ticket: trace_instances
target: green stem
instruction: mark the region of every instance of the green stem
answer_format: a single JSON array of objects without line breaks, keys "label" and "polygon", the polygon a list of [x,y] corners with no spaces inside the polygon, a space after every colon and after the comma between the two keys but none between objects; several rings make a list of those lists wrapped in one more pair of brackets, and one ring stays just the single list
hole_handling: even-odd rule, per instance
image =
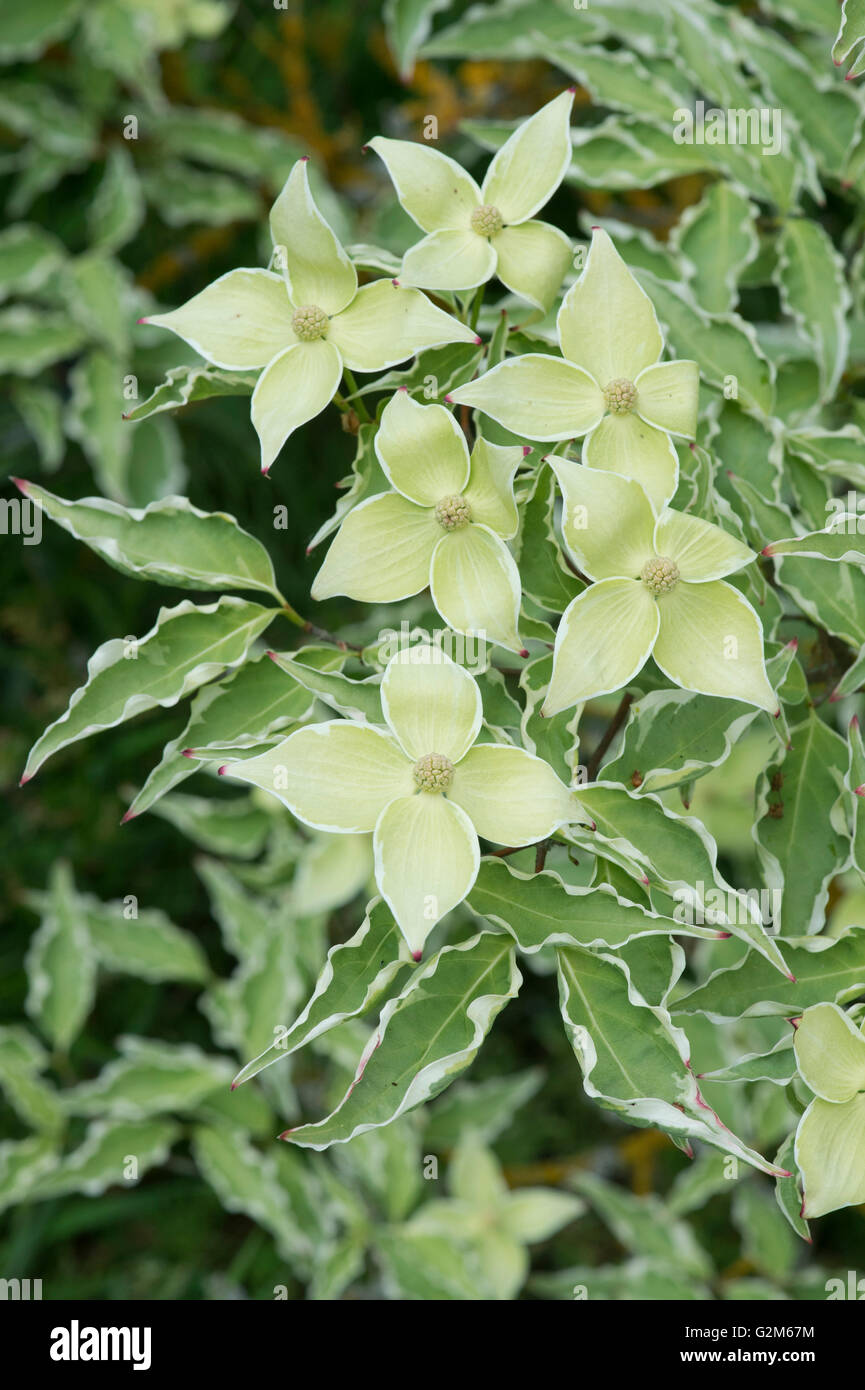
[{"label": "green stem", "polygon": [[347,407],[355,410],[360,419],[364,422],[371,422],[371,417],[363,399],[358,394],[358,388],[356,380],[350,370],[344,366],[343,374],[347,389],[347,394],[354,399],[345,403]]},{"label": "green stem", "polygon": [[470,320],[469,325],[472,331],[477,331],[477,327],[480,311],[485,295],[486,283],[479,286],[475,294],[470,311]]}]

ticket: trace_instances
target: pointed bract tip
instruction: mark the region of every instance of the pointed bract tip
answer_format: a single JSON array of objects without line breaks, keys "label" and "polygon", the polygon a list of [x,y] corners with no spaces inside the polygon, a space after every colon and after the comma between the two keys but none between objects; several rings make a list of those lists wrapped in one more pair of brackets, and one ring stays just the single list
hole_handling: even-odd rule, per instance
[{"label": "pointed bract tip", "polygon": [[287,1129],[281,1133],[277,1136],[279,1140],[288,1140],[293,1131],[292,1129]]},{"label": "pointed bract tip", "polygon": [[717,939],[731,939],[733,934],[730,932],[717,932]]},{"label": "pointed bract tip", "polygon": [[854,728],[854,727],[858,729],[859,725],[858,715],[854,714],[851,719],[850,724],[850,728]]},{"label": "pointed bract tip", "polygon": [[781,716],[781,711],[780,706],[775,712],[773,716],[773,718],[777,719]]},{"label": "pointed bract tip", "polygon": [[408,393],[408,387],[403,385],[398,388],[398,393]]},{"label": "pointed bract tip", "polygon": [[398,279],[394,278],[391,282],[393,287],[400,287],[400,283]]},{"label": "pointed bract tip", "polygon": [[768,557],[774,554],[773,546],[769,544],[762,549],[761,554]]},{"label": "pointed bract tip", "polygon": [[483,341],[482,336],[476,335],[473,342],[477,345],[481,345]]},{"label": "pointed bract tip", "polygon": [[591,231],[596,231],[601,229],[599,225],[592,225],[591,227]]},{"label": "pointed bract tip", "polygon": [[578,87],[574,86],[567,87],[567,92],[572,95],[576,93]]},{"label": "pointed bract tip", "polygon": [[419,962],[422,957],[422,950],[418,950],[416,951],[412,951],[412,958],[415,962]]},{"label": "pointed bract tip", "polygon": [[128,809],[122,817],[121,824],[125,824],[126,823],[135,817],[136,813],[131,809]]},{"label": "pointed bract tip", "polygon": [[532,447],[526,445],[522,447],[523,457],[528,457],[532,452]]},{"label": "pointed bract tip", "polygon": [[833,58],[833,62],[836,67],[840,67],[842,65],[840,59],[837,59]]},{"label": "pointed bract tip", "polygon": [[798,651],[798,637],[793,637],[787,644],[788,648],[794,651]]},{"label": "pointed bract tip", "polygon": [[792,983],[797,983],[797,977],[793,974],[791,972],[785,971],[786,978]]},{"label": "pointed bract tip", "polygon": [[519,652],[520,658],[526,658],[529,656],[529,652],[527,648],[522,648]]},{"label": "pointed bract tip", "polygon": [[829,703],[835,703],[839,701],[842,697],[837,689],[831,693],[828,700]]},{"label": "pointed bract tip", "polygon": [[30,485],[24,480],[15,476],[11,476],[10,480],[22,493],[26,493],[27,487]]},{"label": "pointed bract tip", "polygon": [[277,656],[276,652],[272,650],[268,650],[266,653],[267,657],[274,661],[277,660]]},{"label": "pointed bract tip", "polygon": [[187,748],[182,751],[182,756],[189,758],[193,758],[196,751],[192,748]]},{"label": "pointed bract tip", "polygon": [[865,784],[862,784],[854,789],[854,794],[860,797],[865,796]]},{"label": "pointed bract tip", "polygon": [[142,317],[137,320],[137,325],[145,324],[149,323],[149,317]]},{"label": "pointed bract tip", "polygon": [[369,149],[370,148],[368,144],[364,144],[366,145],[361,146],[361,153],[364,154],[368,153]]},{"label": "pointed bract tip", "polygon": [[727,477],[734,480],[736,476],[732,470],[728,469],[725,472]]},{"label": "pointed bract tip", "polygon": [[780,1169],[776,1170],[778,1176],[790,1178],[794,1175],[788,1170]]},{"label": "pointed bract tip", "polygon": [[855,74],[851,72],[844,77],[845,82],[851,81],[855,79]]},{"label": "pointed bract tip", "polygon": [[269,479],[270,473],[271,465],[266,466],[262,466],[261,471],[261,475],[263,479]]},{"label": "pointed bract tip", "polygon": [[240,1083],[236,1080],[231,1083],[230,1087],[230,1091],[233,1092],[237,1089]]},{"label": "pointed bract tip", "polygon": [[219,767],[217,771],[219,776],[225,775],[228,769],[228,763]]},{"label": "pointed bract tip", "polygon": [[[649,887],[650,881],[646,875],[641,876],[641,881],[643,885]],[[597,828],[593,824],[593,829]]]},{"label": "pointed bract tip", "polygon": [[453,404],[453,398],[451,394],[446,394],[443,398],[445,402],[449,404]]},{"label": "pointed bract tip", "polygon": [[309,162],[310,156],[306,155],[299,158],[301,159],[298,161],[304,163]]},{"label": "pointed bract tip", "polygon": [[22,774],[18,784],[20,788],[26,785],[32,777],[26,774]]}]

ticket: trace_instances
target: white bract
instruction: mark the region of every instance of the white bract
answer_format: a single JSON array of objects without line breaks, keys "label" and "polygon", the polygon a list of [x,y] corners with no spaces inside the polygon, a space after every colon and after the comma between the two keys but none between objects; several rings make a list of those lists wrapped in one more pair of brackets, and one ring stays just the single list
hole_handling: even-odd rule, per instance
[{"label": "white bract", "polygon": [[775,714],[779,704],[766,675],[761,623],[745,597],[722,579],[755,559],[755,553],[722,529],[698,517],[666,509],[656,517],[646,493],[637,482],[553,456],[549,458],[564,494],[563,538],[578,569],[595,582],[573,600],[563,614],[556,638],[553,673],[542,713],[552,714],[588,699],[620,689],[636,676],[650,656],[674,684],[700,693],[742,700]]},{"label": "white bract", "polygon": [[543,309],[550,306],[573,256],[569,240],[558,228],[533,218],[558,188],[572,158],[569,125],[573,94],[570,90],[558,96],[520,125],[494,156],[481,187],[458,163],[425,144],[377,137],[369,143],[385,162],[403,208],[427,235],[405,254],[400,275],[403,284],[454,292],[474,288],[496,276],[509,289]]},{"label": "white bract", "polygon": [[606,233],[595,228],[586,267],[564,299],[557,320],[558,339],[564,360],[536,352],[505,360],[483,376],[453,392],[449,400],[477,408],[523,438],[556,442],[586,435],[582,462],[641,482],[657,511],[673,497],[678,480],[678,462],[670,433],[695,438],[699,374],[697,364],[688,360],[660,363],[664,342],[652,302],[631,274]]},{"label": "white bract", "polygon": [[146,323],[171,329],[218,368],[241,371],[262,369],[252,396],[251,415],[260,440],[262,471],[267,473],[290,433],[320,413],[334,397],[345,368],[373,373],[398,364],[423,349],[452,342],[481,342],[472,331],[433,305],[419,292],[382,279],[359,289],[356,269],[312,200],[304,158],[296,163],[269,215],[277,272],[261,269],[239,269],[226,273],[178,309],[146,319]]},{"label": "white bract", "polygon": [[397,653],[387,665],[380,688],[386,729],[340,719],[301,728],[266,753],[219,770],[273,792],[300,821],[321,830],[373,835],[376,882],[415,957],[419,959],[425,940],[436,923],[467,896],[474,883],[480,860],[478,837],[508,846],[530,845],[577,817],[577,801],[546,762],[512,745],[476,743],[482,722],[481,695],[473,677],[436,647],[423,646]]},{"label": "white bract", "polygon": [[804,1217],[818,1217],[838,1208],[865,1203],[865,1036],[835,1003],[816,1004],[804,1012],[795,1036],[795,1052],[800,1075],[815,1096],[799,1123],[795,1144],[795,1158],[804,1182]]},{"label": "white bract", "polygon": [[516,534],[518,517],[513,495],[513,475],[524,454],[520,447],[499,447],[478,437],[470,458],[463,432],[444,406],[417,404],[403,388],[385,406],[375,441],[376,454],[394,490],[368,498],[347,515],[313,584],[311,597],[322,600],[340,593],[368,603],[390,602],[407,598],[430,586],[434,604],[446,623],[457,632],[478,635],[526,656],[518,632],[521,589],[519,572],[505,541]]}]

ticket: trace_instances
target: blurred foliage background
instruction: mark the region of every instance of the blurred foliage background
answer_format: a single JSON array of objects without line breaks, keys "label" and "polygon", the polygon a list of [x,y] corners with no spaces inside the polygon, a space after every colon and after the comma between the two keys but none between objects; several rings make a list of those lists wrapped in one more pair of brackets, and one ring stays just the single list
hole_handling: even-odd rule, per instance
[{"label": "blurred foliage background", "polygon": [[[121,421],[129,379],[142,399],[182,357],[182,344],[134,325],[154,304],[177,305],[232,266],[263,264],[267,211],[295,158],[310,153],[320,203],[344,241],[374,243],[398,254],[417,234],[395,202],[381,165],[360,151],[374,132],[418,139],[425,116],[437,117],[440,146],[475,170],[485,158],[462,123],[524,117],[561,89],[563,74],[516,43],[502,56],[449,56],[413,61],[400,22],[423,13],[440,31],[466,11],[465,4],[385,5],[368,0],[175,0],[40,1],[0,20],[0,188],[9,227],[0,236],[0,369],[7,387],[0,411],[2,477],[37,477],[69,498],[98,492],[138,505],[175,490],[201,508],[227,510],[270,547],[281,591],[305,614],[316,557],[305,558],[306,541],[332,511],[334,482],[348,472],[354,447],[331,410],[300,431],[268,482],[262,482],[245,398],[214,399],[134,425]],[[824,1281],[862,1257],[862,1215],[842,1212],[820,1222],[813,1250],[796,1241],[775,1208],[769,1181],[753,1172],[730,1184],[712,1153],[690,1162],[657,1132],[625,1129],[587,1101],[545,982],[532,972],[465,1083],[376,1142],[355,1141],[336,1156],[288,1153],[274,1141],[298,1095],[311,1111],[344,1081],[357,1031],[320,1049],[233,1120],[226,1117],[223,1074],[177,1109],[185,1128],[134,1189],[98,1180],[0,1197],[0,1277],[42,1277],[45,1298],[271,1298],[284,1285],[290,1297],[481,1297],[489,1286],[482,1267],[462,1266],[422,1235],[394,1236],[447,1182],[422,1180],[422,1155],[447,1159],[471,1131],[494,1146],[511,1188],[549,1184],[582,1192],[583,1214],[537,1246],[528,1297],[569,1297],[582,1272],[591,1297],[824,1297]],[[145,632],[168,592],[120,578],[58,528],[38,544],[0,536],[0,654],[3,670],[0,758],[4,891],[0,900],[0,1137],[17,1145],[34,1126],[50,1139],[61,1122],[18,1054],[27,991],[26,954],[50,883],[55,902],[84,912],[131,895],[196,938],[208,960],[199,977],[146,979],[103,962],[90,1013],[68,1053],[42,1059],[43,1087],[83,1086],[117,1055],[116,1038],[128,1034],[197,1047],[213,1059],[220,1011],[199,1008],[201,984],[230,975],[232,922],[248,911],[267,932],[294,932],[287,1004],[301,1005],[327,945],[356,929],[363,898],[290,922],[284,908],[300,847],[268,808],[246,801],[221,825],[210,807],[235,796],[202,774],[190,786],[204,800],[120,825],[132,793],[182,726],[177,711],[159,711],[65,751],[54,769],[18,791],[26,750],[80,682],[87,657],[106,637]],[[684,209],[698,202],[711,177],[699,170],[623,192],[565,184],[544,216],[576,238],[590,213],[619,219],[664,241]],[[755,772],[766,755],[748,743],[701,787],[701,813],[718,836],[729,878],[756,883],[746,826]],[[195,1125],[237,1138],[253,1188],[256,1172],[266,1198],[237,1197],[241,1179],[225,1172]],[[768,1153],[786,1127],[776,1087],[754,1087],[752,1131]],[[786,29],[812,7],[793,3],[745,10]],[[567,5],[523,6],[522,32],[566,14]],[[588,89],[577,88],[577,123],[601,119]],[[820,218],[835,233],[848,215],[832,192]],[[92,1110],[82,1103],[70,1120],[76,1143]],[[273,507],[287,505],[290,530],[273,531]],[[329,625],[351,622],[352,611],[331,604]],[[54,866],[71,864],[80,900]],[[743,292],[756,304],[775,294],[759,285]],[[819,52],[811,24],[803,48]]]}]

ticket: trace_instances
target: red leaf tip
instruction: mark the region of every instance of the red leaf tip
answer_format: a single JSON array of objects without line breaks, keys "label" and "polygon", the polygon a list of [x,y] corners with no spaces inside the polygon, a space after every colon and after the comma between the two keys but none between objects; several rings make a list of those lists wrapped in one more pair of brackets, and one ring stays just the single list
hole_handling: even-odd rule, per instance
[{"label": "red leaf tip", "polygon": [[774,554],[773,546],[769,544],[762,549],[761,554],[764,556],[770,556]]},{"label": "red leaf tip", "polygon": [[192,748],[187,748],[182,751],[182,756],[189,758],[193,758],[196,751]]},{"label": "red leaf tip", "polygon": [[11,475],[10,480],[21,492],[26,494],[29,485],[25,480]]},{"label": "red leaf tip", "polygon": [[229,764],[225,764],[218,768],[218,775],[221,776],[227,772]]},{"label": "red leaf tip", "polygon": [[129,809],[125,813],[122,818],[121,824],[124,824],[134,818],[136,814],[133,810]]},{"label": "red leaf tip", "polygon": [[519,652],[520,658],[526,658],[529,656],[529,652],[527,648],[522,648]]}]

